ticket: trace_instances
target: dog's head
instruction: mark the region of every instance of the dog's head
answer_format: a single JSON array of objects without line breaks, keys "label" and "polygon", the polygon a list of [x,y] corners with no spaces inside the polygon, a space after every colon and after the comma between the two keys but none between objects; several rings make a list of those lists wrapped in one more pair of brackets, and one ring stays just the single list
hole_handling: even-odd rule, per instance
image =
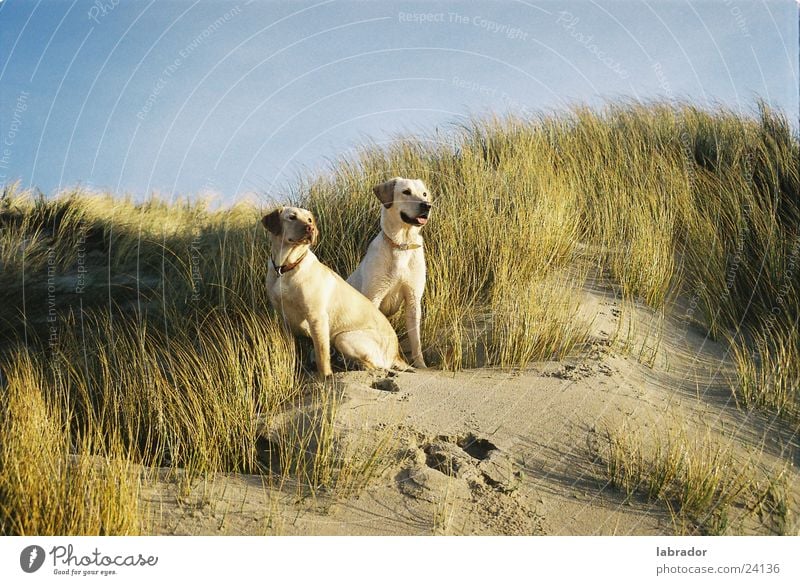
[{"label": "dog's head", "polygon": [[262,219],[262,223],[272,237],[287,246],[308,245],[314,245],[318,242],[319,232],[313,213],[305,209],[296,207],[280,207],[265,215]]},{"label": "dog's head", "polygon": [[382,216],[383,220],[391,223],[390,227],[401,227],[405,224],[420,228],[427,224],[432,206],[432,199],[425,184],[419,179],[409,179],[397,177],[373,187],[373,192],[383,205]]}]

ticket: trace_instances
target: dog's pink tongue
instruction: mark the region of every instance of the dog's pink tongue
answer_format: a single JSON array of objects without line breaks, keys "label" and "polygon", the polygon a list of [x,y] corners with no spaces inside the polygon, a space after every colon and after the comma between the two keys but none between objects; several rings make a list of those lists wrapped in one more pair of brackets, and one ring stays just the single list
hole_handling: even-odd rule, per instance
[{"label": "dog's pink tongue", "polygon": [[423,217],[417,217],[416,219],[419,225],[424,225],[427,223],[428,219]]}]

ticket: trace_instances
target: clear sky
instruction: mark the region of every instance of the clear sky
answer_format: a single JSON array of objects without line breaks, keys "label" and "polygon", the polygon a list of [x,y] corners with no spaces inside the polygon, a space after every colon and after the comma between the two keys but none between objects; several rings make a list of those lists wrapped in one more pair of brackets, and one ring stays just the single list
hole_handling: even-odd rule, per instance
[{"label": "clear sky", "polygon": [[796,0],[690,0],[395,2],[328,0],[304,2],[175,0],[0,0],[0,184],[16,180],[49,193],[78,184],[142,196],[156,190],[166,197],[214,190],[230,203],[250,191],[278,198],[307,171],[319,169],[369,138],[380,144],[402,133],[444,131],[471,115],[511,111],[520,113],[559,110],[576,103],[595,105],[618,98],[682,98],[704,107],[719,104],[750,114],[757,96],[784,110],[796,126],[798,117],[798,6]]}]

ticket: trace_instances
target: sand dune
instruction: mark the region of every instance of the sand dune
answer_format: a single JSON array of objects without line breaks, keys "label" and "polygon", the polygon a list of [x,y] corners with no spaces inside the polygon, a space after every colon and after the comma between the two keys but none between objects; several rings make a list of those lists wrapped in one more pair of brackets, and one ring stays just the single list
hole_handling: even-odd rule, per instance
[{"label": "sand dune", "polygon": [[[734,372],[723,345],[706,337],[689,323],[678,304],[663,320],[645,308],[623,306],[609,291],[597,286],[585,292],[584,315],[592,319],[592,341],[582,357],[534,364],[520,372],[477,369],[453,373],[430,370],[399,374],[391,391],[374,388],[377,376],[363,371],[336,374],[344,394],[335,422],[342,441],[360,445],[383,441],[389,451],[381,474],[356,496],[335,501],[320,493],[299,498],[297,486],[265,487],[255,476],[219,475],[188,501],[178,497],[175,482],[156,479],[147,491],[156,533],[299,534],[673,534],[682,530],[666,505],[637,494],[630,497],[609,485],[603,462],[596,459],[597,446],[607,429],[624,429],[652,447],[676,435],[697,446],[716,445],[740,464],[777,477],[785,467],[794,502],[800,494],[798,440],[778,422],[763,415],[737,409],[728,386]],[[770,518],[742,508],[731,513],[729,532],[767,535],[776,529]]]}]

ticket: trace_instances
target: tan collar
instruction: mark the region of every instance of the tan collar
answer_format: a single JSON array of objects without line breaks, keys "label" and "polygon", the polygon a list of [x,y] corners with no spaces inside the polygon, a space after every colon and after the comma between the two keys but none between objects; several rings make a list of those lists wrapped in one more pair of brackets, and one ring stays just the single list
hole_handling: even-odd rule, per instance
[{"label": "tan collar", "polygon": [[276,272],[279,277],[286,273],[291,271],[297,267],[304,259],[307,255],[309,250],[307,249],[305,253],[296,261],[292,263],[286,264],[280,266],[276,266],[274,259],[270,258],[272,265]]},{"label": "tan collar", "polygon": [[384,238],[393,248],[404,251],[417,249],[423,247],[422,244],[413,244],[407,243],[399,244],[393,241],[386,233],[382,231]]}]

